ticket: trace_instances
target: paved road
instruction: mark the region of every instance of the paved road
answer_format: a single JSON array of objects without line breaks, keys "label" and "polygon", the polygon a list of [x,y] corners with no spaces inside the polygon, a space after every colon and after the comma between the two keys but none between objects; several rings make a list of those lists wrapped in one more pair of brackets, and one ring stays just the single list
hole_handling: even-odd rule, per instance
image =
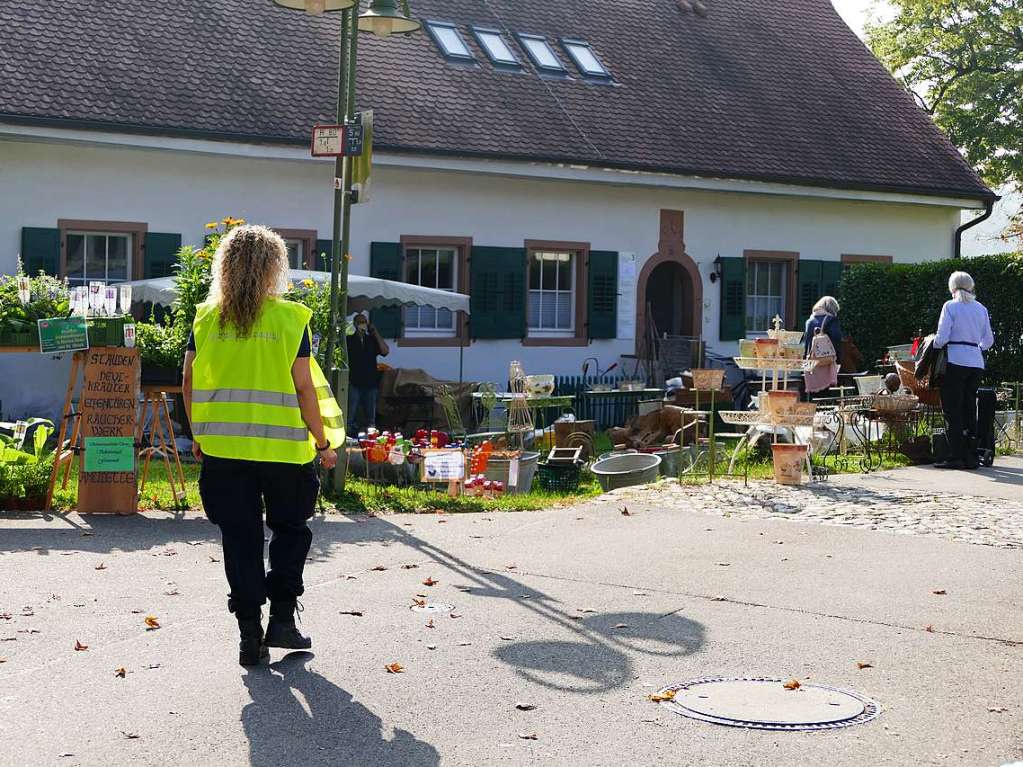
[{"label": "paved road", "polygon": [[[853,527],[793,522],[801,512],[771,519],[705,512],[697,493],[653,492],[624,500],[609,496],[580,507],[525,514],[317,519],[303,625],[316,639],[314,654],[274,652],[274,664],[248,673],[235,665],[234,627],[224,609],[224,585],[215,530],[199,516],[152,514],[131,518],[26,516],[0,519],[0,679],[1,765],[327,765],[349,767],[456,765],[997,765],[1023,758],[1023,558],[1019,550]],[[645,698],[663,685],[709,675],[776,675],[854,688],[882,703],[885,713],[872,723],[839,731],[807,734],[750,732],[686,720]],[[454,604],[456,616],[427,617],[407,609],[417,594]],[[155,616],[162,628],[146,631],[145,616]],[[406,671],[389,675],[383,666],[397,662]],[[519,712],[517,701],[538,707]]]}]

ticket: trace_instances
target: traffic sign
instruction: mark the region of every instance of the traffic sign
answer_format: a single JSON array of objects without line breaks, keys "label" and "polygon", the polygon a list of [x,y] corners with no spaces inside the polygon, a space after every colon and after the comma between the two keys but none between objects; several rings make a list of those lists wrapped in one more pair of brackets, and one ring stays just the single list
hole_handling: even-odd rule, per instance
[{"label": "traffic sign", "polygon": [[363,127],[357,123],[350,125],[319,125],[313,126],[311,156],[318,157],[358,156],[362,154],[363,148]]}]

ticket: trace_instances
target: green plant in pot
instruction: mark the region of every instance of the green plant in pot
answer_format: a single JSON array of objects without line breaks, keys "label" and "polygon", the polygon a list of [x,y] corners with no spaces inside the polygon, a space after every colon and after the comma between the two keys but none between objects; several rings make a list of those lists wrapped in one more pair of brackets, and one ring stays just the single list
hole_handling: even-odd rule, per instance
[{"label": "green plant in pot", "polygon": [[10,435],[0,434],[0,510],[41,510],[45,502],[54,459],[54,451],[46,449],[46,444],[54,429],[52,420],[33,418],[26,421],[26,434],[31,434],[31,439],[26,439],[28,447],[20,444]]},{"label": "green plant in pot", "polygon": [[24,305],[19,296],[19,280],[25,276],[20,261],[16,274],[0,276],[0,345],[34,345],[38,343],[37,320],[68,316],[70,309],[69,293],[66,283],[43,273],[29,278],[30,300]]}]

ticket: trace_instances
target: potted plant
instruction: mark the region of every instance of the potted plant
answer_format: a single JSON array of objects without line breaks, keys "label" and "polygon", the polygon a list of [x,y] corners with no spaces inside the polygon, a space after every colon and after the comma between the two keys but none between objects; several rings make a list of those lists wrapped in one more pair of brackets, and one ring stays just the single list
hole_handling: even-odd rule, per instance
[{"label": "potted plant", "polygon": [[141,365],[141,380],[143,385],[163,385],[176,386],[182,383],[182,364],[187,335],[184,340],[180,339],[181,331],[172,323],[159,323],[152,316],[150,322],[136,324],[136,346],[138,347]]},{"label": "potted plant", "polygon": [[22,303],[19,293],[19,280],[25,277],[20,262],[16,274],[0,276],[0,346],[15,347],[38,346],[39,340],[37,323],[39,319],[66,317],[70,310],[69,292],[65,283],[42,273],[29,279],[30,297],[28,303]]},{"label": "potted plant", "polygon": [[24,510],[39,511],[45,507],[55,451],[46,449],[46,443],[53,432],[53,423],[45,419],[34,418],[27,421],[26,436],[31,430],[31,439],[24,439],[30,444],[27,450],[24,445],[18,445],[12,436],[0,434],[0,510]]}]

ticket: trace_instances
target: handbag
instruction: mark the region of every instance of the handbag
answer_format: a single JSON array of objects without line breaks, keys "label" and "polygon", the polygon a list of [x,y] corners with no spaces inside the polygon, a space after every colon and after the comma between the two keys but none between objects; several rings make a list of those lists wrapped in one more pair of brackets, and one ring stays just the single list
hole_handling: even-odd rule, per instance
[{"label": "handbag", "polygon": [[828,316],[816,330],[809,349],[808,359],[813,359],[819,362],[813,370],[804,373],[805,390],[809,393],[816,393],[837,385],[838,381],[838,372],[840,367],[837,363],[837,353],[833,343],[824,331],[830,318]]}]

